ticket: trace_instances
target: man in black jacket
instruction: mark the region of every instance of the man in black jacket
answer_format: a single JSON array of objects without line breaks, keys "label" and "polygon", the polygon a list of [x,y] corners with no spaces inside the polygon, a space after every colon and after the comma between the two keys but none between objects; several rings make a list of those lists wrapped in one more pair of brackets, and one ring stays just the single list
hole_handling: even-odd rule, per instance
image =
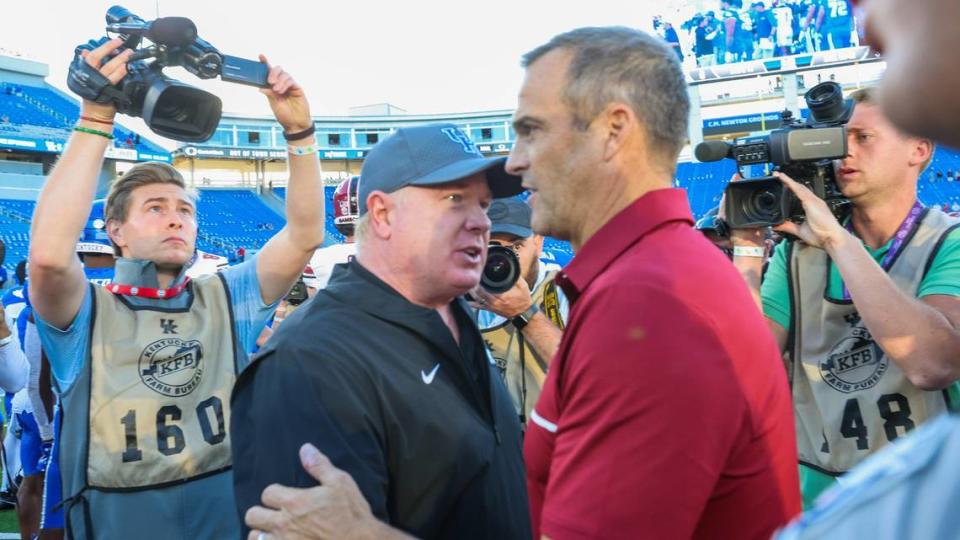
[{"label": "man in black jacket", "polygon": [[[295,527],[288,519],[299,511],[287,505],[298,488],[332,491],[327,499],[334,504],[352,504],[356,511],[343,530],[328,533],[341,538],[361,531],[380,538],[408,533],[427,538],[530,538],[520,430],[514,407],[461,296],[479,283],[491,224],[485,212],[493,197],[513,196],[521,190],[518,178],[504,173],[504,158],[484,158],[467,136],[453,125],[441,124],[401,129],[372,149],[364,164],[359,187],[360,219],[357,224],[357,259],[336,267],[328,286],[287,320],[237,382],[233,396],[232,430],[237,508],[258,537],[261,529],[275,533]],[[323,473],[312,469],[313,450],[304,450],[306,471],[296,455],[303,444],[309,442],[330,458]],[[330,527],[321,509],[298,508],[315,519],[316,529],[306,533],[322,537],[319,527]]]}]

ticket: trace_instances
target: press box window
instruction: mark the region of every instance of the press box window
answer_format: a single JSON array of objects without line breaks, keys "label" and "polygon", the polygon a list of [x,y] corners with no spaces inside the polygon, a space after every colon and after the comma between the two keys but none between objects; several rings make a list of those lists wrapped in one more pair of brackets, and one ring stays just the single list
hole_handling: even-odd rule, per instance
[{"label": "press box window", "polygon": [[247,135],[248,143],[255,144],[259,144],[260,140],[260,133],[251,131],[252,132],[247,132]]},{"label": "press box window", "polygon": [[481,128],[481,138],[485,140],[487,140],[492,139],[492,128]]},{"label": "press box window", "polygon": [[328,134],[327,139],[328,137],[328,145],[331,146],[338,146],[341,144],[340,140],[340,134]]},{"label": "press box window", "polygon": [[367,134],[366,135],[366,140],[368,144],[372,145],[378,143],[379,138],[379,134],[375,133],[369,133]]}]

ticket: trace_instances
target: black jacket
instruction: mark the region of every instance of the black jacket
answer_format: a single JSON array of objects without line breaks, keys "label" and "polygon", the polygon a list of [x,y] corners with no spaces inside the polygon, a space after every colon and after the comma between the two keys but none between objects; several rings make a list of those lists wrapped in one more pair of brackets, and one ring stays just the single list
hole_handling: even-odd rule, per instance
[{"label": "black jacket", "polygon": [[271,483],[303,487],[317,485],[299,463],[298,448],[309,441],[354,478],[377,518],[422,538],[468,538],[527,539],[531,538],[520,427],[515,410],[462,300],[452,305],[460,323],[461,345],[457,344],[437,312],[410,303],[355,261],[336,267],[328,287],[286,319],[264,349],[238,379],[233,393],[231,426],[236,498],[240,515],[259,502],[261,491]]}]

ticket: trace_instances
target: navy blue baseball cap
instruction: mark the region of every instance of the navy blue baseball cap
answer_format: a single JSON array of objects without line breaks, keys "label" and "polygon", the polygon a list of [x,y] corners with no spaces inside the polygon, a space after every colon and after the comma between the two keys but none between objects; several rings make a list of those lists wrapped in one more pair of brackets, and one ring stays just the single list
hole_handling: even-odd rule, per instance
[{"label": "navy blue baseball cap", "polygon": [[503,233],[513,235],[520,238],[527,238],[533,235],[531,225],[532,210],[526,202],[515,197],[497,200],[493,202],[486,213],[491,221],[491,234]]},{"label": "navy blue baseball cap", "polygon": [[522,193],[521,178],[505,171],[506,157],[485,157],[467,135],[453,124],[443,123],[401,128],[372,148],[367,154],[361,172],[358,190],[359,215],[363,215],[367,212],[366,202],[370,192],[377,191],[390,193],[407,186],[436,186],[457,181],[481,172],[485,172],[490,189],[494,198],[510,197]]}]

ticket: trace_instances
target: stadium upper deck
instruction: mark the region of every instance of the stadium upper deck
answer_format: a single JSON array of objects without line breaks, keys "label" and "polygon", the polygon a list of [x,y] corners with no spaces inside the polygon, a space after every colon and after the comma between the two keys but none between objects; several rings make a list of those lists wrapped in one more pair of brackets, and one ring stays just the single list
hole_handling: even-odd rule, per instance
[{"label": "stadium upper deck", "polygon": [[[12,56],[0,55],[0,151],[55,154],[61,151],[79,114],[79,104],[77,100],[47,83],[45,79],[49,72],[48,65]],[[108,148],[107,158],[133,161],[171,161],[170,153],[163,148],[130,129],[116,124],[114,131],[114,144]]]},{"label": "stadium upper deck", "polygon": [[[841,49],[693,69],[687,72],[692,103],[690,139],[694,145],[704,138],[733,138],[751,135],[779,127],[781,110],[788,109],[798,116],[806,114],[802,94],[809,88],[824,80],[836,80],[849,91],[879,79],[884,64],[864,47]],[[511,124],[511,110],[441,114],[411,115],[391,105],[384,104],[361,108],[349,117],[315,117],[320,159],[324,161],[324,176],[335,179],[357,174],[366,152],[375,144],[399,127],[434,122],[450,122],[462,128],[485,154],[507,154],[512,147],[515,136]],[[269,116],[224,115],[213,137],[204,143],[181,145],[174,153],[175,164],[183,170],[189,169],[199,184],[217,185],[240,169],[247,176],[266,182],[283,182],[282,168],[269,163],[287,159],[280,126]],[[252,168],[238,164],[237,160],[262,163]],[[688,152],[681,156],[682,162],[691,160]]]}]

